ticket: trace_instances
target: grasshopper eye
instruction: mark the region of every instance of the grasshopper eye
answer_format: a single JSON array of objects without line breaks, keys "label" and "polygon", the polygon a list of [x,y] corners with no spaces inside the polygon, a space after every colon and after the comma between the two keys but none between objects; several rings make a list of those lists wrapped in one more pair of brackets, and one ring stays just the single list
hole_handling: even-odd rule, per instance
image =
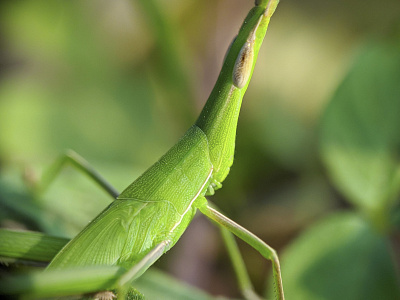
[{"label": "grasshopper eye", "polygon": [[233,84],[238,88],[243,88],[248,81],[250,76],[253,63],[254,55],[253,42],[247,41],[243,46],[240,51],[235,63],[232,76]]}]

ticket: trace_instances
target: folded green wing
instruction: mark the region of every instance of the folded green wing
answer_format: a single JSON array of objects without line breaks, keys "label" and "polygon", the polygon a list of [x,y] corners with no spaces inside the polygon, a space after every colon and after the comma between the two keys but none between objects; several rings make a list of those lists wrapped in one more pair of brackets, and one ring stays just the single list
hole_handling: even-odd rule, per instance
[{"label": "folded green wing", "polygon": [[112,203],[80,233],[60,251],[50,264],[48,268],[62,268],[91,265],[119,265],[130,267],[141,259],[153,248],[162,241],[170,241],[169,248],[174,245],[188,225],[194,215],[196,209],[191,206],[200,193],[205,192],[212,170],[212,166],[209,158],[207,140],[203,132],[198,127],[193,126],[176,145],[171,148],[158,162],[151,167],[122,193],[118,199]]}]

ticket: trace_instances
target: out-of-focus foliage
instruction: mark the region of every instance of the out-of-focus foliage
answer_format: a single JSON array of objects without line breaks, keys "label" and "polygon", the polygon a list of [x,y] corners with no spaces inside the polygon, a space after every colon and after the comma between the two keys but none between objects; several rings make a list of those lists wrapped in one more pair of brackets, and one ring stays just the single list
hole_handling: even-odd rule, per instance
[{"label": "out-of-focus foliage", "polygon": [[376,42],[362,51],[351,70],[339,87],[326,109],[321,122],[320,140],[322,157],[332,178],[333,182],[358,212],[337,213],[315,225],[300,236],[287,250],[284,258],[283,271],[288,299],[400,299],[400,287],[395,261],[399,254],[392,255],[392,251],[399,251],[390,244],[396,233],[396,225],[393,216],[399,213],[400,187],[400,39],[395,42]]},{"label": "out-of-focus foliage", "polygon": [[286,287],[286,295],[288,299],[399,299],[400,293],[396,273],[386,237],[381,235],[360,215],[353,213],[337,213],[316,224],[308,230],[287,249],[284,259],[284,275]]},{"label": "out-of-focus foliage", "polygon": [[198,290],[181,283],[159,271],[152,270],[149,275],[140,277],[135,286],[145,295],[146,299],[154,299],[177,300],[211,300],[215,298],[208,295]]},{"label": "out-of-focus foliage", "polygon": [[[244,101],[238,129],[235,162],[223,188],[212,198],[228,215],[258,235],[282,254],[283,273],[288,299],[329,299],[328,294],[341,299],[396,298],[394,270],[399,270],[399,249],[396,243],[400,221],[398,205],[399,157],[399,52],[400,4],[399,0],[345,0],[331,1],[309,0],[282,0],[272,20]],[[216,80],[225,52],[253,1],[231,0],[184,1],[180,0],[52,1],[2,1],[0,8],[0,220],[1,226],[31,229],[71,238],[111,201],[85,177],[68,167],[43,198],[33,198],[30,187],[50,163],[66,149],[73,149],[84,157],[119,190],[123,189],[174,144],[195,119]],[[198,217],[177,244],[157,265],[172,274],[213,294],[238,297],[237,285],[220,238],[209,224]],[[242,250],[256,288],[261,292],[271,267],[252,250],[243,245]],[[143,285],[144,292],[155,282],[147,281]],[[385,44],[372,36],[386,36]],[[344,77],[332,100],[325,106]]]},{"label": "out-of-focus foliage", "polygon": [[385,222],[381,218],[389,218],[388,214],[399,199],[400,181],[400,40],[392,43],[375,43],[369,46],[363,51],[348,75],[340,86],[326,109],[321,126],[321,152],[333,181],[350,202],[377,218],[376,222]]}]

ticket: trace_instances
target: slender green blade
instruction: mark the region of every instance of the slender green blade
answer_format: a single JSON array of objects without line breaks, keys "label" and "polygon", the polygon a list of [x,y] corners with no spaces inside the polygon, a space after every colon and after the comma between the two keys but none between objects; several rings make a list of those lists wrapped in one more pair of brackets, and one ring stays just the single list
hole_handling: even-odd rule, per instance
[{"label": "slender green blade", "polygon": [[34,272],[27,274],[4,277],[0,282],[0,292],[8,295],[13,294],[24,294],[32,298],[73,295],[92,292],[101,290],[112,289],[119,276],[123,274],[125,270],[116,266],[93,266],[82,268],[72,268],[61,270],[57,270]]},{"label": "slender green blade", "polygon": [[43,262],[49,262],[61,249],[69,240],[65,238],[54,237],[39,232],[21,231],[10,230],[4,229],[0,229],[0,257],[12,258],[16,259],[29,260]]},{"label": "slender green blade", "polygon": [[183,128],[189,125],[195,116],[195,112],[192,103],[186,100],[195,98],[191,84],[189,80],[188,71],[184,62],[186,53],[180,49],[184,46],[180,44],[179,37],[181,30],[166,16],[165,11],[158,1],[150,0],[139,0],[138,3],[145,18],[147,18],[147,24],[149,29],[155,38],[155,47],[157,55],[153,55],[150,63],[154,70],[153,76],[158,80],[157,85],[162,90],[162,94],[169,99],[167,108],[175,117],[175,121],[179,126]]},{"label": "slender green blade", "polygon": [[[119,279],[112,274],[120,275],[123,271],[115,271],[115,267],[98,266],[100,267],[93,269],[93,267],[41,272],[35,272],[22,275],[13,275],[1,278],[0,285],[0,294],[7,295],[17,294],[29,299],[34,299],[38,297],[48,297],[81,294],[90,291],[95,291],[99,288],[102,288]],[[27,261],[49,262],[55,255],[70,240],[63,238],[55,237],[37,232],[0,229],[0,257],[5,258],[12,258]],[[212,299],[214,298],[197,289],[176,280],[160,271],[152,270],[148,270],[139,280],[134,282],[133,286],[145,294],[146,299],[184,299],[201,300]],[[143,298],[137,290],[133,290],[128,293],[128,299],[141,299]],[[96,275],[97,272],[101,272],[101,275]]]},{"label": "slender green blade", "polygon": [[146,272],[143,276],[133,283],[133,286],[139,290],[140,292],[144,294],[147,300],[155,300],[159,299],[168,300],[210,300],[215,298],[198,289],[177,280],[163,273],[163,272],[152,269]]}]

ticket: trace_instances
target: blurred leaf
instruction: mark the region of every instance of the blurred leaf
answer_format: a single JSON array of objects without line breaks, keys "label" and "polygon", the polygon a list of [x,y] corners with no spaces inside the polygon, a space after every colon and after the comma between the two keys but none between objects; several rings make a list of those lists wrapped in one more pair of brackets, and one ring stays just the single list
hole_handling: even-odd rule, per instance
[{"label": "blurred leaf", "polygon": [[210,300],[215,298],[210,296],[203,292],[195,288],[183,283],[178,281],[167,275],[162,272],[152,269],[148,271],[133,284],[140,292],[144,294],[147,300],[154,300],[158,299],[169,300]]},{"label": "blurred leaf", "polygon": [[114,285],[119,277],[126,271],[122,268],[115,266],[98,265],[96,266],[89,266],[85,267],[51,270],[44,272],[41,270],[23,274],[15,274],[11,276],[3,277],[0,283],[0,290],[1,294],[13,295],[22,294],[26,295],[25,299],[37,299],[45,297],[50,297],[68,295],[73,295],[97,291],[105,287],[109,287]]},{"label": "blurred leaf", "polygon": [[0,173],[0,221],[6,225],[9,220],[14,220],[20,225],[16,226],[32,230],[39,230],[52,235],[67,237],[73,237],[92,219],[103,209],[110,203],[110,197],[95,185],[91,179],[70,168],[62,172],[61,178],[57,179],[42,198],[38,199],[33,196],[23,181],[20,174],[16,170]]},{"label": "blurred leaf", "polygon": [[190,72],[185,67],[183,62],[187,54],[187,50],[183,49],[178,38],[181,33],[180,27],[174,25],[157,0],[139,0],[138,2],[145,16],[147,17],[149,26],[155,39],[154,51],[150,63],[154,70],[154,77],[157,78],[157,84],[161,90],[161,94],[167,97],[168,101],[168,109],[171,115],[175,116],[174,119],[180,129],[184,129],[192,124],[195,117],[193,102],[194,96],[190,81]]},{"label": "blurred leaf", "polygon": [[328,300],[332,299],[351,300],[400,299],[400,289],[391,258],[388,240],[375,232],[366,221],[356,214],[348,213],[334,215],[311,228],[298,238],[287,250],[283,258],[282,272],[285,291],[288,299],[306,300],[321,299]]},{"label": "blurred leaf", "polygon": [[30,229],[47,231],[57,233],[61,230],[59,222],[56,221],[57,217],[51,212],[44,210],[42,206],[34,201],[30,195],[26,187],[22,185],[22,183],[12,177],[4,178],[0,175],[0,222],[5,223],[9,220],[13,220],[19,222]]},{"label": "blurred leaf", "polygon": [[[6,294],[10,295],[23,293],[26,299],[35,299],[54,296],[79,294],[83,292],[92,292],[106,286],[112,286],[120,275],[125,271],[117,266],[92,266],[91,267],[64,269],[66,270],[37,271],[26,274],[15,274],[11,276],[3,277],[0,283],[0,294]],[[180,282],[159,271],[152,270],[148,271],[133,284],[134,288],[134,293],[137,294],[136,289],[149,300],[155,299],[172,300],[209,300],[216,299],[195,288]]]},{"label": "blurred leaf", "polygon": [[[68,239],[60,238],[37,232],[8,230],[4,229],[0,229],[0,256],[7,258],[14,258],[29,261],[40,261],[47,262],[51,260],[55,255],[68,241]],[[152,268],[145,273],[138,281],[135,281],[133,285],[146,293],[146,299],[194,299],[204,300],[213,298],[205,293],[195,288],[180,282],[165,274]],[[60,288],[59,283],[61,280],[55,277],[64,278],[69,278],[70,272],[57,271],[53,274],[49,276],[40,271],[29,274],[21,275],[14,275],[3,278],[7,283],[7,287],[2,286],[7,293],[19,293],[22,291],[35,296],[42,295],[56,295],[61,288],[67,294],[72,292],[67,289],[70,284],[65,287]],[[93,276],[90,270],[93,269],[97,273],[96,268],[102,268],[101,267],[94,267],[82,268],[80,271],[92,278]],[[105,272],[113,271],[115,267],[109,267]],[[135,290],[132,294],[136,295],[139,293]],[[49,278],[51,278],[51,284],[48,285]]]},{"label": "blurred leaf", "polygon": [[2,229],[0,229],[0,256],[9,257],[18,259],[48,262],[54,257],[69,240],[62,238],[50,236],[39,232],[21,231],[17,231]]},{"label": "blurred leaf", "polygon": [[[108,47],[112,33],[106,34],[100,30],[102,17],[101,13],[106,14],[108,10],[101,5],[89,2],[73,1],[61,3],[47,3],[43,1],[25,1],[21,3],[11,3],[0,10],[0,25],[3,29],[7,48],[12,54],[7,63],[14,68],[7,70],[5,78],[0,82],[0,127],[7,129],[0,131],[0,153],[6,157],[33,160],[48,159],[48,155],[53,155],[69,148],[73,149],[89,159],[122,161],[148,165],[161,155],[166,147],[171,144],[171,129],[165,125],[165,114],[158,111],[154,93],[155,88],[149,71],[143,58],[143,47],[152,36],[148,34],[143,38],[136,36],[135,44],[129,46],[125,51],[132,53],[127,62],[116,49]],[[121,19],[114,19],[114,25],[122,27],[126,26]],[[137,19],[131,17],[132,27],[139,26]],[[129,8],[129,13],[139,13]]]},{"label": "blurred leaf", "polygon": [[254,130],[257,134],[257,143],[263,147],[263,151],[267,153],[273,158],[274,162],[278,163],[288,170],[298,171],[311,166],[315,160],[315,149],[311,146],[314,146],[312,132],[296,114],[288,108],[284,106],[282,99],[276,101],[272,100],[268,103],[260,99],[252,117],[255,121],[255,125],[252,125]]},{"label": "blurred leaf", "polygon": [[376,215],[389,208],[398,197],[400,185],[400,44],[380,43],[368,45],[356,60],[355,64],[337,90],[322,119],[320,137],[322,157],[335,184],[353,204]]}]

